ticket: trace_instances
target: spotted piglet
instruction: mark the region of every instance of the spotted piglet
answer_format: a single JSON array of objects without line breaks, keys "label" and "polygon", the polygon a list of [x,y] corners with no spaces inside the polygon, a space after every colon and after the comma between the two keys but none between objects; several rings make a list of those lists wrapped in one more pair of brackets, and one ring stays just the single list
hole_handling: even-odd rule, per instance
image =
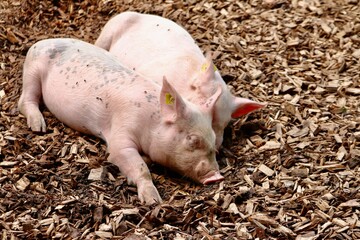
[{"label": "spotted piglet", "polygon": [[153,161],[176,171],[201,183],[206,184],[222,180],[218,165],[215,158],[215,134],[211,127],[212,106],[216,103],[221,92],[221,88],[217,89],[201,108],[182,98],[165,78],[160,85],[151,80],[145,78],[123,66],[109,52],[90,44],[75,39],[50,39],[37,42],[29,50],[25,59],[23,75],[23,88],[19,103],[20,112],[26,116],[28,125],[33,131],[46,131],[46,125],[42,114],[39,109],[39,103],[42,99],[49,110],[61,121],[76,130],[102,138],[107,144],[109,155],[108,160],[118,166],[129,182],[137,186],[139,199],[147,204],[161,202],[161,198],[153,183],[149,170],[140,153],[146,156]]}]

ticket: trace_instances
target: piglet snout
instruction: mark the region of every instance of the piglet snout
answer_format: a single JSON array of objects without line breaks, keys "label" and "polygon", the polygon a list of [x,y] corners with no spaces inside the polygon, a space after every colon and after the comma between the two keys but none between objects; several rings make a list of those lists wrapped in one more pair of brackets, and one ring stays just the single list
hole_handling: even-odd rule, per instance
[{"label": "piglet snout", "polygon": [[206,176],[202,182],[205,185],[211,184],[217,182],[223,181],[224,179],[224,178],[220,173],[219,171],[215,171],[217,172],[212,172]]}]

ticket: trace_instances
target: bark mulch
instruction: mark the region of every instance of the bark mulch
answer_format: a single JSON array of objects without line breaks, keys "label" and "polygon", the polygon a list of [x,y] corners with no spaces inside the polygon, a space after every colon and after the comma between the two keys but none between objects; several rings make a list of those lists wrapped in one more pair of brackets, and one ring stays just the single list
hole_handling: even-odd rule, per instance
[{"label": "bark mulch", "polygon": [[[51,0],[1,0],[0,6],[0,230],[2,239],[246,239],[360,239],[360,45],[360,5],[358,0],[316,0],[180,1]],[[27,49],[38,40],[55,37],[73,37],[94,43],[102,27],[111,16],[127,10],[156,14],[172,19],[186,28],[196,40],[202,49],[217,52],[215,63],[235,95],[269,103],[265,109],[230,123],[218,159],[225,181],[211,186],[200,186],[159,166],[152,166],[154,182],[164,200],[163,204],[156,206],[142,206],[137,198],[136,188],[129,186],[115,167],[106,162],[106,146],[100,139],[79,133],[65,126],[43,108],[49,131],[44,134],[33,133],[26,127],[26,119],[18,113],[17,104],[21,89],[22,66]]]}]

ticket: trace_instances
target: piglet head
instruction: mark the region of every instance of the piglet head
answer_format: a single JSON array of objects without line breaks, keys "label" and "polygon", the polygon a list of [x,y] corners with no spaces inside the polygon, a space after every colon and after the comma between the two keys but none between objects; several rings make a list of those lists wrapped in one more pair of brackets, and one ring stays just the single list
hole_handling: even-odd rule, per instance
[{"label": "piglet head", "polygon": [[157,149],[153,148],[152,159],[157,162],[171,169],[200,183],[207,184],[223,180],[223,178],[219,172],[219,167],[216,161],[215,150],[215,134],[211,126],[212,122],[212,116],[207,115],[195,105],[183,99],[169,83],[164,79],[160,97],[161,117],[162,119],[160,128],[158,130],[158,136],[156,144]]},{"label": "piglet head", "polygon": [[[238,118],[259,109],[263,108],[266,104],[253,101],[249,99],[237,97],[233,96],[221,76],[218,70],[213,63],[212,58],[212,54],[208,51],[206,58],[199,71],[198,77],[194,79],[191,85],[196,97],[193,97],[193,102],[197,101],[203,108],[207,108],[206,111],[210,111],[212,116],[212,128],[214,129],[216,136],[216,149],[218,149],[222,143],[224,130],[227,125],[232,118]],[[211,101],[211,99],[215,99],[215,101]]]}]

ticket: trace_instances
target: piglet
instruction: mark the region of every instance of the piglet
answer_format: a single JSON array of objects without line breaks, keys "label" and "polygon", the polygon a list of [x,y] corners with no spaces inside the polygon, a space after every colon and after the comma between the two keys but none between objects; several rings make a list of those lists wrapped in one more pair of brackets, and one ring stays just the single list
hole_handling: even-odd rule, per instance
[{"label": "piglet", "polygon": [[88,43],[73,39],[50,39],[37,42],[29,50],[25,60],[23,72],[23,87],[21,96],[19,100],[19,110],[27,119],[28,126],[34,131],[46,132],[46,125],[42,114],[39,109],[39,103],[42,99],[47,107],[58,119],[72,128],[81,132],[98,136],[106,142],[109,155],[108,160],[118,166],[120,170],[127,178],[129,182],[137,186],[139,199],[147,204],[161,202],[161,198],[152,181],[151,175],[147,166],[140,154],[144,154],[148,159],[174,170],[201,183],[206,184],[222,180],[218,165],[215,158],[215,134],[211,127],[211,115],[212,108],[221,93],[220,86],[201,108],[183,99],[165,78],[161,85],[145,78],[120,64],[109,52]]},{"label": "piglet", "polygon": [[171,20],[154,15],[135,13],[137,12],[125,12],[115,16],[107,22],[95,43],[96,45],[109,51],[115,55],[121,63],[125,64],[139,73],[160,83],[164,74],[169,78],[169,82],[176,88],[183,97],[190,101],[202,106],[220,84],[223,92],[214,106],[214,114],[212,122],[212,126],[216,134],[216,145],[218,149],[223,141],[223,135],[224,129],[232,118],[238,118],[255,110],[264,107],[265,103],[260,103],[244,98],[236,97],[230,92],[222,78],[219,71],[213,64],[210,54],[205,57],[195,41],[186,30]]}]

